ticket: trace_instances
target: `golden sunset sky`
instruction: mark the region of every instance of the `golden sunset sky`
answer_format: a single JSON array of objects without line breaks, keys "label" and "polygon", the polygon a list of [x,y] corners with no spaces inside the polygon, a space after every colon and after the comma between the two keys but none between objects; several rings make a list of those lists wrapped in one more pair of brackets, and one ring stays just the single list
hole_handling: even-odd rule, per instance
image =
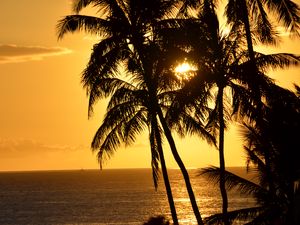
[{"label": "golden sunset sky", "polygon": [[[1,31],[0,40],[0,171],[17,170],[37,170],[98,168],[96,157],[90,150],[89,146],[93,136],[102,119],[105,108],[105,100],[98,103],[93,119],[87,120],[87,97],[80,83],[81,72],[84,68],[89,58],[90,50],[95,42],[95,38],[82,33],[66,35],[62,41],[57,41],[55,26],[64,15],[71,14],[71,0],[0,0],[0,27]],[[115,156],[105,164],[104,168],[142,168],[150,166],[150,148],[146,132],[133,146],[119,149]],[[197,137],[181,140],[177,138],[177,146],[187,167],[201,167],[209,165],[218,165],[218,153],[216,149],[207,145]],[[232,128],[227,133],[225,143],[227,166],[240,166],[244,165],[241,137],[236,129]],[[293,68],[285,71],[270,71],[270,76],[286,88],[292,88],[294,82],[300,86],[300,69]],[[290,39],[283,35],[281,46],[276,49],[268,47],[256,49],[267,52],[287,52],[300,54],[300,39]],[[177,167],[166,145],[165,149],[168,167]]]}]

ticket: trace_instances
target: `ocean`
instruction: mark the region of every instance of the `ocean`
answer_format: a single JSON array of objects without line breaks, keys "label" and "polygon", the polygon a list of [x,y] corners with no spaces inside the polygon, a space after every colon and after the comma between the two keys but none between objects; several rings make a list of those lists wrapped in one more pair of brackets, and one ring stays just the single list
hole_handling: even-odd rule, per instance
[{"label": "ocean", "polygon": [[[25,172],[0,172],[0,224],[11,225],[79,225],[141,225],[152,216],[163,215],[171,218],[162,178],[161,176],[158,191],[154,188],[150,169],[103,169],[105,170],[49,171]],[[205,178],[197,176],[199,170],[193,169],[189,173],[201,215],[205,217],[220,212],[221,200],[218,188],[208,183]],[[180,224],[196,224],[182,177],[179,170],[171,169],[169,173],[174,198]],[[254,205],[254,200],[248,196],[243,196],[236,192],[229,192],[229,210],[247,207]],[[243,168],[235,168],[237,172]]]}]

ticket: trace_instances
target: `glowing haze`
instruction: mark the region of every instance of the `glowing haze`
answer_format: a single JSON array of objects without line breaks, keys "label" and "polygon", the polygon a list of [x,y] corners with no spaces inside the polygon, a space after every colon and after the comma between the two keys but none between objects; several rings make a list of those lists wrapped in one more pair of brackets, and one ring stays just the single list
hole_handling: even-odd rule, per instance
[{"label": "glowing haze", "polygon": [[[98,168],[96,157],[89,148],[92,137],[101,121],[105,110],[105,101],[99,102],[92,120],[87,120],[87,97],[80,83],[80,75],[88,60],[92,45],[96,42],[96,38],[80,34],[68,35],[58,43],[55,28],[58,20],[71,12],[70,0],[53,0],[49,1],[31,0],[11,0],[7,1],[0,1],[0,25],[1,29],[0,46],[0,170],[36,170]],[[177,139],[178,148],[187,167],[200,167],[212,164],[218,165],[218,151],[195,137],[184,140]],[[120,148],[113,158],[106,163],[105,168],[150,167],[150,153],[146,133],[137,140],[135,145],[126,148]],[[241,138],[236,128],[227,131],[225,151],[228,166],[237,166],[244,165],[244,158],[242,152]],[[293,83],[300,84],[299,69],[292,69],[285,71],[271,71],[272,77],[286,87],[291,88]],[[277,51],[283,52],[300,53],[300,39],[288,39],[283,36],[283,43]],[[177,167],[166,145],[166,154],[168,167]],[[266,48],[259,50],[274,51],[274,49]]]}]

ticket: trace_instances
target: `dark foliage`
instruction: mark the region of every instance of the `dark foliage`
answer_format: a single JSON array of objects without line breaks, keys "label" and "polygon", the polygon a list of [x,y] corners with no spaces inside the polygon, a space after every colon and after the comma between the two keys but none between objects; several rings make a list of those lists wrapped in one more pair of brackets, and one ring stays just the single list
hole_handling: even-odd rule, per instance
[{"label": "dark foliage", "polygon": [[148,221],[143,224],[144,225],[170,225],[169,220],[168,222],[164,216],[157,216],[155,217],[151,217]]}]

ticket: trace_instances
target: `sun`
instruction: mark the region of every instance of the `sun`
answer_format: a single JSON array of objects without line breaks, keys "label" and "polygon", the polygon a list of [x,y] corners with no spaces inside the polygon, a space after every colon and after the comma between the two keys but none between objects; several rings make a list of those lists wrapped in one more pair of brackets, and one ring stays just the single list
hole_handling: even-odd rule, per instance
[{"label": "sun", "polygon": [[197,72],[197,67],[193,65],[192,64],[187,62],[183,62],[175,67],[174,71],[176,76],[181,79],[187,80],[194,76],[195,72],[196,70]]},{"label": "sun", "polygon": [[189,63],[185,62],[181,64],[180,64],[175,68],[175,72],[178,73],[184,73],[189,71],[193,68],[192,67]]}]

